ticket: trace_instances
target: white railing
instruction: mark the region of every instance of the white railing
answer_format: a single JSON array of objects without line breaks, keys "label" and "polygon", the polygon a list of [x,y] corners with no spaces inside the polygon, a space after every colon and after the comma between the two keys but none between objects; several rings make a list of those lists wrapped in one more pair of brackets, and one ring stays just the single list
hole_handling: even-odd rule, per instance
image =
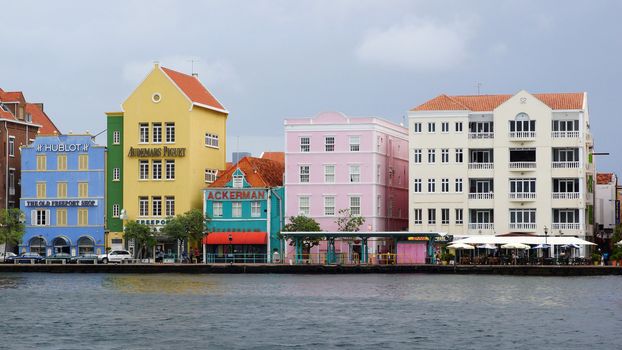
[{"label": "white railing", "polygon": [[553,192],[552,194],[552,198],[555,199],[579,199],[580,197],[580,192]]},{"label": "white railing", "polygon": [[536,168],[536,162],[510,162],[509,164],[509,168],[512,169],[524,169],[529,168],[527,169]]},{"label": "white railing", "polygon": [[553,131],[552,134],[552,138],[579,138],[579,131]]},{"label": "white railing", "polygon": [[509,138],[512,139],[531,139],[536,137],[536,132],[534,131],[518,131],[514,132],[509,132]]},{"label": "white railing", "polygon": [[562,230],[579,230],[581,225],[579,224],[581,223],[553,223],[552,225],[552,229],[555,230],[559,229]]},{"label": "white railing", "polygon": [[552,161],[552,168],[570,169],[571,168],[579,168],[579,161],[569,161],[571,162],[566,161],[562,162],[558,161],[554,161],[553,163]]},{"label": "white railing", "polygon": [[494,163],[469,163],[468,166],[469,169],[494,169]]},{"label": "white railing", "polygon": [[536,198],[536,194],[535,192],[529,193],[531,192],[518,192],[514,193],[510,193],[509,196],[510,199],[534,199]]},{"label": "white railing", "polygon": [[510,223],[509,225],[509,229],[528,230],[535,230],[537,225],[535,224],[537,223]]},{"label": "white railing", "polygon": [[469,223],[469,226],[468,226],[470,230],[494,230],[494,223]]},{"label": "white railing", "polygon": [[494,132],[469,132],[469,139],[493,139],[494,137]]},{"label": "white railing", "polygon": [[469,193],[468,196],[469,199],[494,199],[494,193],[490,192],[491,193]]}]

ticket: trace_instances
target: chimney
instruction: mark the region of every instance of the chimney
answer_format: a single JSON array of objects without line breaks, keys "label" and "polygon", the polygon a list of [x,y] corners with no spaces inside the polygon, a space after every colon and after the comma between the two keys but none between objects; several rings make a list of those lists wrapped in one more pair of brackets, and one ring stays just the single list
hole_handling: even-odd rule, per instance
[{"label": "chimney", "polygon": [[194,72],[193,71],[192,76],[198,79],[198,73]]},{"label": "chimney", "polygon": [[42,103],[32,103],[37,107],[43,112],[44,112],[44,104]]}]

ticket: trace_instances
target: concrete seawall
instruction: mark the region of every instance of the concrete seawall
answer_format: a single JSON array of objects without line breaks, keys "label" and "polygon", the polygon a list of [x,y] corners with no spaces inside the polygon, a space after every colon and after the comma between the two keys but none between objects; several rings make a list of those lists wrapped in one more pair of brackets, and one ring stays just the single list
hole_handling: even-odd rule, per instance
[{"label": "concrete seawall", "polygon": [[490,266],[474,265],[453,266],[431,265],[373,265],[367,266],[333,265],[298,265],[244,264],[212,264],[208,265],[198,264],[132,264],[116,265],[110,264],[86,265],[0,264],[0,273],[9,272],[79,273],[137,273],[142,274],[165,273],[209,274],[220,273],[254,273],[305,274],[328,274],[399,273],[454,274],[514,275],[519,276],[586,276],[609,275],[622,275],[622,267],[600,266],[528,266],[496,265]]}]

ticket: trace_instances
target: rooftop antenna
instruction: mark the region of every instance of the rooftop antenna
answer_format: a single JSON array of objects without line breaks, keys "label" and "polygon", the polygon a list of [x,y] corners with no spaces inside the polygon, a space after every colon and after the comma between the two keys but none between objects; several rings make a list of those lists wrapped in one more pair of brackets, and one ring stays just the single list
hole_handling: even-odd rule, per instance
[{"label": "rooftop antenna", "polygon": [[199,76],[197,75],[199,74],[195,73],[194,68],[194,63],[197,62],[198,64],[199,60],[197,59],[198,60],[192,59],[187,61],[191,62],[191,75],[194,76]]},{"label": "rooftop antenna", "polygon": [[97,137],[103,133],[107,131],[107,129],[104,129],[104,130],[100,132],[95,135],[94,135],[91,137],[93,141],[94,141],[96,137]]},{"label": "rooftop antenna", "polygon": [[476,85],[477,91],[477,95],[480,95],[480,89],[483,84],[479,82],[477,82]]}]

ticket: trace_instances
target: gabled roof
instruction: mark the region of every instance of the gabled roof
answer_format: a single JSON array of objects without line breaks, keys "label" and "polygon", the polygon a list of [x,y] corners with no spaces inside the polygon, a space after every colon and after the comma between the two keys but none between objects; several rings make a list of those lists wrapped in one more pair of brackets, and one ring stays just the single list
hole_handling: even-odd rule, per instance
[{"label": "gabled roof", "polygon": [[239,168],[245,175],[246,181],[253,187],[258,187],[267,188],[283,186],[284,164],[272,160],[252,157],[244,157],[235,165],[222,172],[219,176],[209,187],[225,187],[232,179],[233,173]]},{"label": "gabled roof", "polygon": [[51,134],[56,133],[60,134],[60,131],[39,105],[32,103],[27,103],[25,108],[26,112],[31,114],[33,123],[41,125],[39,132],[42,134]]},{"label": "gabled roof", "polygon": [[283,152],[263,152],[260,158],[265,159],[269,159],[280,163],[283,164],[285,163],[285,153]]},{"label": "gabled roof", "polygon": [[0,102],[25,103],[25,99],[23,93],[20,91],[10,92],[6,92],[0,88]]},{"label": "gabled roof", "polygon": [[[465,110],[477,112],[492,111],[500,105],[510,99],[513,95],[508,94],[488,95],[468,95],[448,96],[443,94],[436,97],[410,110],[413,111],[436,111]],[[533,96],[540,100],[552,109],[557,110],[576,110],[583,109],[584,93],[545,93],[543,94],[533,94]]]},{"label": "gabled roof", "polygon": [[606,184],[610,184],[613,180],[614,173],[597,173],[597,184],[601,184],[602,185]]},{"label": "gabled roof", "polygon": [[175,71],[161,66],[162,71],[166,74],[193,103],[211,109],[224,113],[228,113],[224,106],[212,95],[198,79],[198,77],[192,76]]}]

